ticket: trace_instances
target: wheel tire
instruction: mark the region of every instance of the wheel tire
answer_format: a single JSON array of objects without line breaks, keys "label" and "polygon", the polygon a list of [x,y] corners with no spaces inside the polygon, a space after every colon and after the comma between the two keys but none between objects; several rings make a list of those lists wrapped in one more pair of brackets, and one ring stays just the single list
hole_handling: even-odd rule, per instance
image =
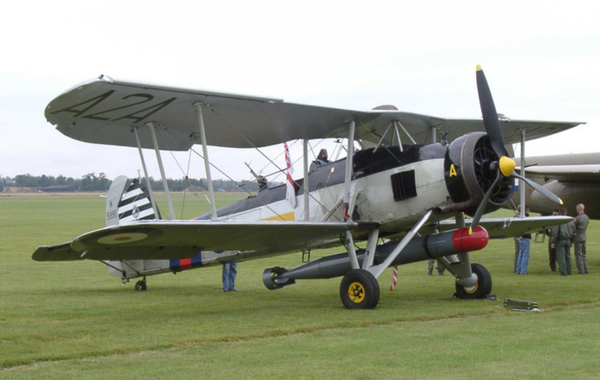
[{"label": "wheel tire", "polygon": [[477,283],[472,287],[465,287],[456,283],[456,294],[458,298],[465,299],[480,299],[485,298],[485,296],[491,293],[492,287],[492,278],[488,270],[483,266],[479,264],[472,264],[471,266],[472,272],[476,274],[478,278]]},{"label": "wheel tire", "polygon": [[368,271],[361,269],[349,271],[343,278],[340,285],[340,297],[345,307],[349,309],[374,309],[378,304],[380,297],[380,289],[377,279]]},{"label": "wheel tire", "polygon": [[145,281],[139,280],[141,281],[137,281],[135,285],[135,291],[146,291],[147,289],[147,285]]}]

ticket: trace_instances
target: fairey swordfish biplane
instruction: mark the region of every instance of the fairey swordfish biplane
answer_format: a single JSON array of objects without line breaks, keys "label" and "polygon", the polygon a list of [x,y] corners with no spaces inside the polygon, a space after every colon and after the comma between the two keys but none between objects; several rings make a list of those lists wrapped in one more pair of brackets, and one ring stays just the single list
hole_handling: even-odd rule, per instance
[{"label": "fairey swordfish biplane", "polygon": [[[399,111],[387,105],[367,112],[294,104],[275,99],[167,87],[114,80],[105,76],[83,83],[53,99],[45,110],[46,117],[61,133],[80,141],[138,148],[147,180],[147,173],[142,148],[155,149],[163,181],[165,177],[160,154],[161,150],[182,151],[201,143],[211,202],[211,212],[192,220],[175,220],[167,187],[166,192],[172,220],[162,220],[151,192],[138,181],[119,176],[113,183],[106,197],[106,227],[77,236],[73,241],[53,246],[39,246],[32,259],[42,261],[97,260],[107,265],[110,273],[125,281],[140,277],[135,289],[146,289],[146,276],[268,256],[334,246],[344,247],[342,253],[314,260],[292,269],[274,267],[264,270],[263,281],[268,289],[279,289],[301,280],[341,277],[340,297],[346,308],[375,308],[381,296],[377,278],[390,266],[435,259],[455,277],[458,298],[482,298],[491,292],[492,278],[484,266],[471,263],[469,252],[483,249],[490,238],[510,237],[572,220],[568,217],[482,218],[483,214],[498,209],[512,198],[516,163],[509,157],[504,144],[516,143],[517,130],[525,129],[529,139],[543,137],[581,124],[576,122],[542,122],[499,119],[484,73],[478,66],[476,76],[483,120],[445,119]],[[212,186],[208,146],[239,148],[261,148],[292,140],[304,141],[303,179],[290,179],[286,185],[263,188],[257,194],[216,210]],[[339,137],[347,141],[347,157],[337,161],[308,166],[308,140]],[[521,178],[553,202],[560,203],[560,199],[533,181]],[[354,244],[365,241],[363,250]],[[438,133],[445,137],[435,142]]]}]

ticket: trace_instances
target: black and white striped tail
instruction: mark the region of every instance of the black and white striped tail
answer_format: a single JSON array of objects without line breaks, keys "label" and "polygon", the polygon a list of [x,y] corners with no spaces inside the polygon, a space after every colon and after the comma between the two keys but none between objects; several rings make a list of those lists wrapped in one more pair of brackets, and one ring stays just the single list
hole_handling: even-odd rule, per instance
[{"label": "black and white striped tail", "polygon": [[158,217],[153,208],[150,195],[146,187],[140,183],[138,179],[134,179],[129,188],[124,192],[118,205],[119,223],[127,223],[139,220],[161,219],[159,211],[157,209]]}]

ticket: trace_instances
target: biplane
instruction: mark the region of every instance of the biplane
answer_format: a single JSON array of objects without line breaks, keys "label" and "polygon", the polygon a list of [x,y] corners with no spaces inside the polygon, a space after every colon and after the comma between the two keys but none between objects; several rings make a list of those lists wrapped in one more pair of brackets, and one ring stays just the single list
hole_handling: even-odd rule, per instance
[{"label": "biplane", "polygon": [[[32,259],[42,261],[97,260],[107,265],[110,273],[126,281],[137,277],[136,289],[146,290],[146,276],[314,249],[339,246],[342,253],[320,258],[289,270],[278,266],[265,269],[262,280],[268,289],[280,289],[302,280],[342,277],[339,295],[346,309],[375,309],[380,299],[379,276],[390,266],[435,259],[455,277],[456,295],[461,298],[483,298],[492,291],[492,277],[484,266],[471,263],[470,252],[483,249],[491,238],[510,237],[569,221],[571,217],[548,217],[482,219],[483,215],[505,205],[513,194],[514,178],[524,180],[553,202],[561,203],[554,194],[514,172],[515,164],[504,145],[516,142],[519,130],[526,129],[529,140],[572,128],[580,123],[499,119],[485,75],[478,65],[476,78],[483,119],[446,119],[399,111],[387,105],[366,112],[289,103],[277,99],[168,87],[114,80],[105,76],[80,84],[51,101],[45,111],[46,119],[65,135],[84,142],[138,148],[147,181],[148,176],[142,148],[155,149],[163,181],[165,177],[161,156],[163,150],[184,151],[201,144],[212,211],[193,220],[175,220],[167,185],[165,189],[172,219],[162,219],[150,188],[121,176],[114,181],[106,197],[106,227],[83,234],[64,244],[38,247]],[[262,188],[257,194],[216,210],[208,147],[261,148],[292,140],[303,141],[303,177],[295,180],[288,174],[285,185]],[[331,162],[310,163],[307,155],[309,139],[338,138],[347,143],[347,157]]]},{"label": "biplane", "polygon": [[[526,175],[561,198],[570,215],[576,215],[576,206],[580,203],[584,204],[586,214],[592,219],[600,219],[600,200],[596,194],[600,179],[600,153],[590,153],[568,154],[528,157],[524,167]],[[551,215],[556,206],[531,188],[525,192],[525,203],[530,207],[531,211],[545,215]],[[518,166],[522,165],[521,160],[517,159],[516,162]]]}]

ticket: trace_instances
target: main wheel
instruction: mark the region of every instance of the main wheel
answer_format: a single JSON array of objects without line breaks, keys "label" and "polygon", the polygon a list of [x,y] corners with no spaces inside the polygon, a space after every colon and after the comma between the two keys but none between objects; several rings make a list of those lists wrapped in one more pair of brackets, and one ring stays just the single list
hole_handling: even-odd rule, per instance
[{"label": "main wheel", "polygon": [[465,299],[480,299],[485,298],[485,296],[491,293],[492,287],[492,278],[488,270],[483,266],[479,264],[472,264],[471,266],[472,272],[477,275],[478,279],[476,284],[470,287],[465,287],[456,283],[456,294],[458,298]]},{"label": "main wheel", "polygon": [[147,290],[147,286],[146,281],[140,280],[141,281],[137,281],[135,285],[135,291],[145,291]]},{"label": "main wheel", "polygon": [[347,309],[374,309],[378,304],[380,296],[380,289],[377,279],[368,271],[361,269],[349,271],[343,278],[340,285],[340,295],[342,302]]}]

